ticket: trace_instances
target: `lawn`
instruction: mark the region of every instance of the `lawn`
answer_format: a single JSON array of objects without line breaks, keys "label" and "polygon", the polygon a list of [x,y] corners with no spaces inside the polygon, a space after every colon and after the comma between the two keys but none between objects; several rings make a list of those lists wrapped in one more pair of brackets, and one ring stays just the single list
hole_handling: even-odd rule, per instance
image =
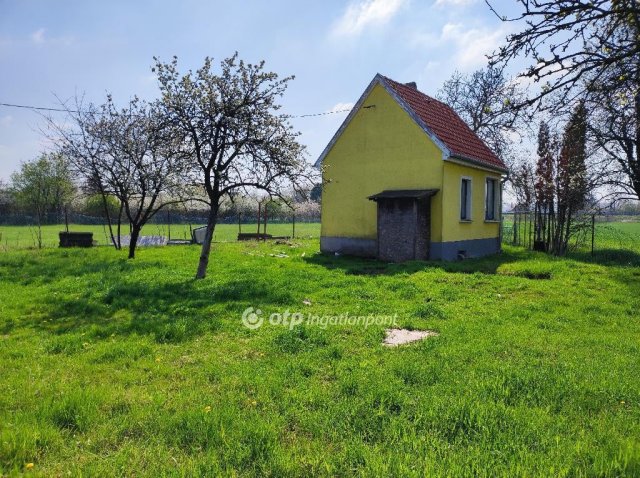
[{"label": "lawn", "polygon": [[[223,242],[215,244],[208,279],[193,281],[199,250],[195,245],[141,249],[133,262],[108,246],[86,250],[5,250],[0,257],[0,475],[87,476],[473,476],[640,476],[640,256],[637,249],[600,251],[594,258],[584,252],[562,260],[508,246],[500,256],[454,263],[411,263],[391,265],[374,261],[320,255],[316,238],[295,240],[292,244]],[[384,325],[300,325],[292,329],[266,322],[255,331],[243,326],[241,317],[247,306],[260,309],[264,317],[285,311],[326,315],[397,314],[398,326],[438,331],[438,336],[400,348],[383,348]]]},{"label": "lawn", "polygon": [[[0,252],[9,250],[33,248],[37,248],[37,229],[32,226],[10,226],[0,225]],[[162,235],[179,240],[187,240],[191,238],[190,226],[186,224],[147,224],[142,231],[142,235]],[[100,245],[110,245],[111,243],[107,226],[100,225],[82,225],[72,224],[69,231],[82,232],[92,232],[94,240]],[[64,230],[64,225],[46,225],[42,227],[43,247],[57,247],[59,242],[59,232]],[[236,241],[238,232],[238,224],[219,224],[215,230],[214,240],[221,242]],[[320,227],[319,223],[302,223],[295,224],[295,231],[296,237],[319,237]],[[277,236],[292,236],[292,224],[274,224],[267,224],[267,233]],[[242,224],[242,232],[257,232],[257,224]],[[122,227],[122,235],[129,234],[128,225]],[[202,225],[191,225],[195,228]]]}]

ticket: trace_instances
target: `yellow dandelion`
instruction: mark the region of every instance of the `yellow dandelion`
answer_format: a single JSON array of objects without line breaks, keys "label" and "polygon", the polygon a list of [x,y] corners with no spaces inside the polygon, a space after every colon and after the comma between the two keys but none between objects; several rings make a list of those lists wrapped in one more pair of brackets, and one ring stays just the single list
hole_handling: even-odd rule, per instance
[{"label": "yellow dandelion", "polygon": [[257,402],[258,401],[254,400],[251,402],[252,406],[257,406]]},{"label": "yellow dandelion", "polygon": [[30,462],[32,463],[27,463],[25,466],[25,467],[27,470],[31,470],[34,466],[34,463]]},{"label": "yellow dandelion", "polygon": [[160,357],[156,357],[155,362],[159,363],[161,361]]},{"label": "yellow dandelion", "polygon": [[212,407],[211,406],[207,406],[204,408],[204,412],[206,413],[210,413],[212,409]]}]

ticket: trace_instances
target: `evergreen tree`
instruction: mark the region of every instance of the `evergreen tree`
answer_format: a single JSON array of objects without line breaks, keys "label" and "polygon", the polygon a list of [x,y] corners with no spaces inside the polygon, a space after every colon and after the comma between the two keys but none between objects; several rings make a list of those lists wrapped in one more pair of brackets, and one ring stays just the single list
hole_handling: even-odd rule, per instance
[{"label": "evergreen tree", "polygon": [[536,234],[536,241],[540,244],[540,248],[548,250],[549,244],[551,237],[551,225],[553,220],[554,210],[554,175],[555,171],[554,162],[554,146],[549,127],[546,122],[542,122],[539,129],[537,155],[538,153],[535,176],[536,224],[535,228]]},{"label": "evergreen tree", "polygon": [[558,161],[556,182],[557,198],[557,222],[554,237],[554,253],[561,255],[566,252],[571,233],[572,219],[576,212],[584,207],[588,191],[586,160],[587,111],[584,102],[580,102],[575,109],[565,129],[560,155]]}]

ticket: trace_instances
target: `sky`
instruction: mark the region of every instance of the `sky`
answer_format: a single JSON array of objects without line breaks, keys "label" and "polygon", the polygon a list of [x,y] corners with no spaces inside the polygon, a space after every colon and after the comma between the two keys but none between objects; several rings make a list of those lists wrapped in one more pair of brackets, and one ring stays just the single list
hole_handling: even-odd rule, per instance
[{"label": "sky", "polygon": [[[134,95],[150,100],[158,95],[157,83],[151,69],[154,55],[167,62],[176,54],[181,71],[199,68],[207,55],[218,61],[238,51],[241,58],[249,62],[266,61],[266,69],[284,76],[295,75],[282,101],[282,111],[294,116],[348,109],[354,104],[377,72],[400,82],[415,81],[421,91],[433,95],[454,71],[471,72],[486,65],[486,56],[502,43],[512,24],[501,22],[482,0],[232,0],[130,1],[110,0],[0,0],[0,102],[47,107],[58,107],[60,102],[82,94],[87,101],[102,102],[108,92],[123,103]],[[42,132],[45,121],[34,111],[0,106],[0,180],[8,180],[21,163],[36,157],[50,146]],[[346,116],[346,112],[295,119],[291,122],[301,134],[300,141],[306,145],[310,162],[314,162]],[[495,0],[500,9],[511,3],[507,0]]]}]

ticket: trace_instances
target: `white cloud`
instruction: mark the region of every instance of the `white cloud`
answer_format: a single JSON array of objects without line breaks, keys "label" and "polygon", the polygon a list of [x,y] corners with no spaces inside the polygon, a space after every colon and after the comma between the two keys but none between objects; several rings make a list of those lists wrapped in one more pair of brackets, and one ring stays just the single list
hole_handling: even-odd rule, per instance
[{"label": "white cloud", "polygon": [[31,33],[29,37],[32,43],[38,45],[68,46],[74,44],[74,37],[68,35],[58,36],[51,36],[45,33],[48,31],[44,28],[41,28]]},{"label": "white cloud", "polygon": [[358,0],[352,2],[347,8],[344,14],[335,24],[332,31],[334,35],[343,36],[351,36],[360,34],[365,28],[371,25],[380,25],[389,21],[400,9],[405,4],[407,0]]},{"label": "white cloud", "polygon": [[440,7],[450,7],[448,6],[458,7],[467,6],[476,3],[476,0],[436,0],[435,5],[435,6]]},{"label": "white cloud", "polygon": [[334,113],[341,112],[346,110],[350,110],[354,107],[354,103],[350,102],[337,102],[332,108],[325,112],[330,113]]},{"label": "white cloud", "polygon": [[31,34],[30,37],[33,43],[37,44],[41,44],[45,42],[45,30],[44,28],[40,28]]},{"label": "white cloud", "polygon": [[424,68],[424,72],[429,72],[436,71],[440,69],[441,69],[441,62],[439,61],[428,61]]},{"label": "white cloud", "polygon": [[3,127],[8,127],[13,121],[13,117],[10,115],[7,115],[0,117],[0,126]]},{"label": "white cloud", "polygon": [[507,32],[502,28],[466,28],[461,24],[448,23],[443,26],[440,39],[442,43],[449,43],[455,46],[454,62],[457,67],[462,70],[467,70],[483,66],[487,63],[486,55],[492,53],[503,42]]}]

